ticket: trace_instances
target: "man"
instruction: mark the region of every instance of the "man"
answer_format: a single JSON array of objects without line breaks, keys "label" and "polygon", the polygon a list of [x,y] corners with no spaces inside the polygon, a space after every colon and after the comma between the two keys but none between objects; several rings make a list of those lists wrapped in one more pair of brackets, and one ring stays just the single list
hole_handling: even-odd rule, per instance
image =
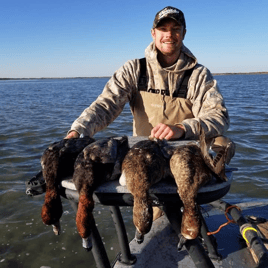
[{"label": "man", "polygon": [[[156,14],[151,33],[153,41],[145,50],[146,64],[137,59],[126,62],[106,84],[102,93],[74,122],[66,138],[78,137],[82,134],[92,136],[97,132],[108,126],[122,111],[125,104],[129,101],[133,118],[133,136],[151,136],[160,139],[199,139],[199,122],[204,129],[207,138],[216,138],[213,145],[215,151],[230,144],[226,160],[228,164],[234,153],[234,144],[227,138],[222,136],[227,130],[229,126],[229,116],[216,82],[213,78],[209,70],[200,64],[190,50],[185,47],[183,43],[186,33],[186,25],[183,12],[176,8],[167,6]],[[187,75],[191,77],[186,80]]]},{"label": "man", "polygon": [[[138,86],[140,74],[140,63],[137,59],[128,62],[117,71],[107,83],[101,95],[81,115],[73,124],[66,138],[77,137],[81,134],[92,136],[110,124],[122,111],[126,102],[130,102],[131,110],[134,116],[133,129],[133,135],[150,135],[156,138],[175,139],[183,137],[187,139],[198,139],[197,122],[200,122],[205,131],[208,138],[220,136],[229,128],[229,116],[216,82],[207,68],[199,64],[193,54],[182,44],[186,33],[186,25],[183,12],[173,7],[167,7],[156,14],[151,33],[154,41],[147,47],[145,53],[146,57],[147,85],[146,91],[138,91]],[[185,98],[174,97],[177,89],[180,88],[184,73],[193,68],[193,72],[188,83],[188,92]]]}]

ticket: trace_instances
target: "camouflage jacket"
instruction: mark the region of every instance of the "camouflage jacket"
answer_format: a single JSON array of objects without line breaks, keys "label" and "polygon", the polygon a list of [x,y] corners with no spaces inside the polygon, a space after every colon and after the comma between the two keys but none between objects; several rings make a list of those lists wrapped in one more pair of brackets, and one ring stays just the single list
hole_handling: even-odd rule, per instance
[{"label": "camouflage jacket", "polygon": [[[200,122],[206,132],[206,136],[210,138],[222,135],[226,132],[229,126],[229,119],[228,112],[225,106],[223,98],[218,87],[217,82],[207,68],[198,63],[194,55],[183,45],[181,49],[181,53],[177,62],[172,67],[162,68],[157,59],[157,51],[153,42],[145,49],[145,54],[147,62],[148,88],[163,89],[168,89],[172,93],[181,82],[185,70],[195,67],[189,80],[187,98],[192,104],[192,112],[195,118],[185,119],[180,123],[186,128],[185,139],[198,139],[198,133],[197,122]],[[126,103],[129,102],[132,112],[135,107],[131,105],[137,91],[140,72],[140,68],[139,59],[127,61],[119,70],[117,70],[104,87],[103,91],[93,103],[87,108],[82,113],[73,123],[69,132],[74,130],[81,134],[92,136],[97,132],[105,128],[117,118],[122,111]]]}]

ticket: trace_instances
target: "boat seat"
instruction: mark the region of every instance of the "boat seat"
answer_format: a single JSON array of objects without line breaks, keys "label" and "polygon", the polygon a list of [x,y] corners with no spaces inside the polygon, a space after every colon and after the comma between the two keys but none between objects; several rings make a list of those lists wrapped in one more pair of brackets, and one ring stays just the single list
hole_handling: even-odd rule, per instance
[{"label": "boat seat", "polygon": [[[99,186],[94,192],[94,200],[100,204],[112,206],[133,206],[133,197],[125,186],[120,185],[119,180],[113,180],[115,181],[106,182]],[[212,202],[221,198],[227,194],[230,188],[233,178],[232,169],[226,166],[226,175],[229,181],[218,183],[215,178],[198,190],[197,203],[200,205]],[[165,201],[181,202],[177,192],[177,187],[173,179],[170,178],[159,182],[151,187],[149,192],[155,206],[161,206]],[[79,196],[71,177],[68,177],[61,182],[62,190],[62,195],[66,198],[78,202]],[[131,147],[139,141],[147,139],[149,137],[129,137],[129,146]],[[189,143],[194,141],[172,141],[168,144],[175,147]]]}]

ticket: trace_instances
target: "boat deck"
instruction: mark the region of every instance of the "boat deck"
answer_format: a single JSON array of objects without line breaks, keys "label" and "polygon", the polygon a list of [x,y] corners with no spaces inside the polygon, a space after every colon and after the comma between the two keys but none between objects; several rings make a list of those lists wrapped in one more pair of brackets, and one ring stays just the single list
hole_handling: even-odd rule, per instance
[{"label": "boat deck", "polygon": [[[164,215],[154,222],[151,231],[146,235],[142,244],[137,244],[134,240],[130,242],[130,247],[131,253],[137,257],[137,261],[134,265],[126,266],[117,261],[114,267],[117,268],[146,268],[151,267],[158,268],[171,268],[176,267],[189,268],[196,267],[193,261],[185,248],[178,252],[177,250],[178,240],[178,236],[172,228],[168,220]],[[241,237],[238,226],[234,224],[229,224],[221,230],[218,234],[214,235],[216,237],[218,245],[218,250],[222,257],[221,261],[212,260],[213,264],[216,268],[251,268],[256,267],[256,265],[249,250],[246,246],[244,239]],[[242,210],[244,216],[248,215],[252,215],[268,219],[268,202],[262,203],[245,203],[237,204]],[[223,213],[218,210],[213,209],[204,213],[203,214],[210,230],[217,230],[220,224],[225,223],[226,219]],[[204,207],[209,209],[209,205]]]}]

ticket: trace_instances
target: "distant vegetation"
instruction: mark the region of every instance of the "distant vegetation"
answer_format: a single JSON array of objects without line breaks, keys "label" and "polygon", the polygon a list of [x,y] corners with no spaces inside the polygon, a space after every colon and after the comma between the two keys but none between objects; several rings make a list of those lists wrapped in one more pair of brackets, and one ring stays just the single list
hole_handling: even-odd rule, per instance
[{"label": "distant vegetation", "polygon": [[264,74],[268,74],[268,72],[248,72],[246,73],[213,73],[213,75],[249,75]]}]

